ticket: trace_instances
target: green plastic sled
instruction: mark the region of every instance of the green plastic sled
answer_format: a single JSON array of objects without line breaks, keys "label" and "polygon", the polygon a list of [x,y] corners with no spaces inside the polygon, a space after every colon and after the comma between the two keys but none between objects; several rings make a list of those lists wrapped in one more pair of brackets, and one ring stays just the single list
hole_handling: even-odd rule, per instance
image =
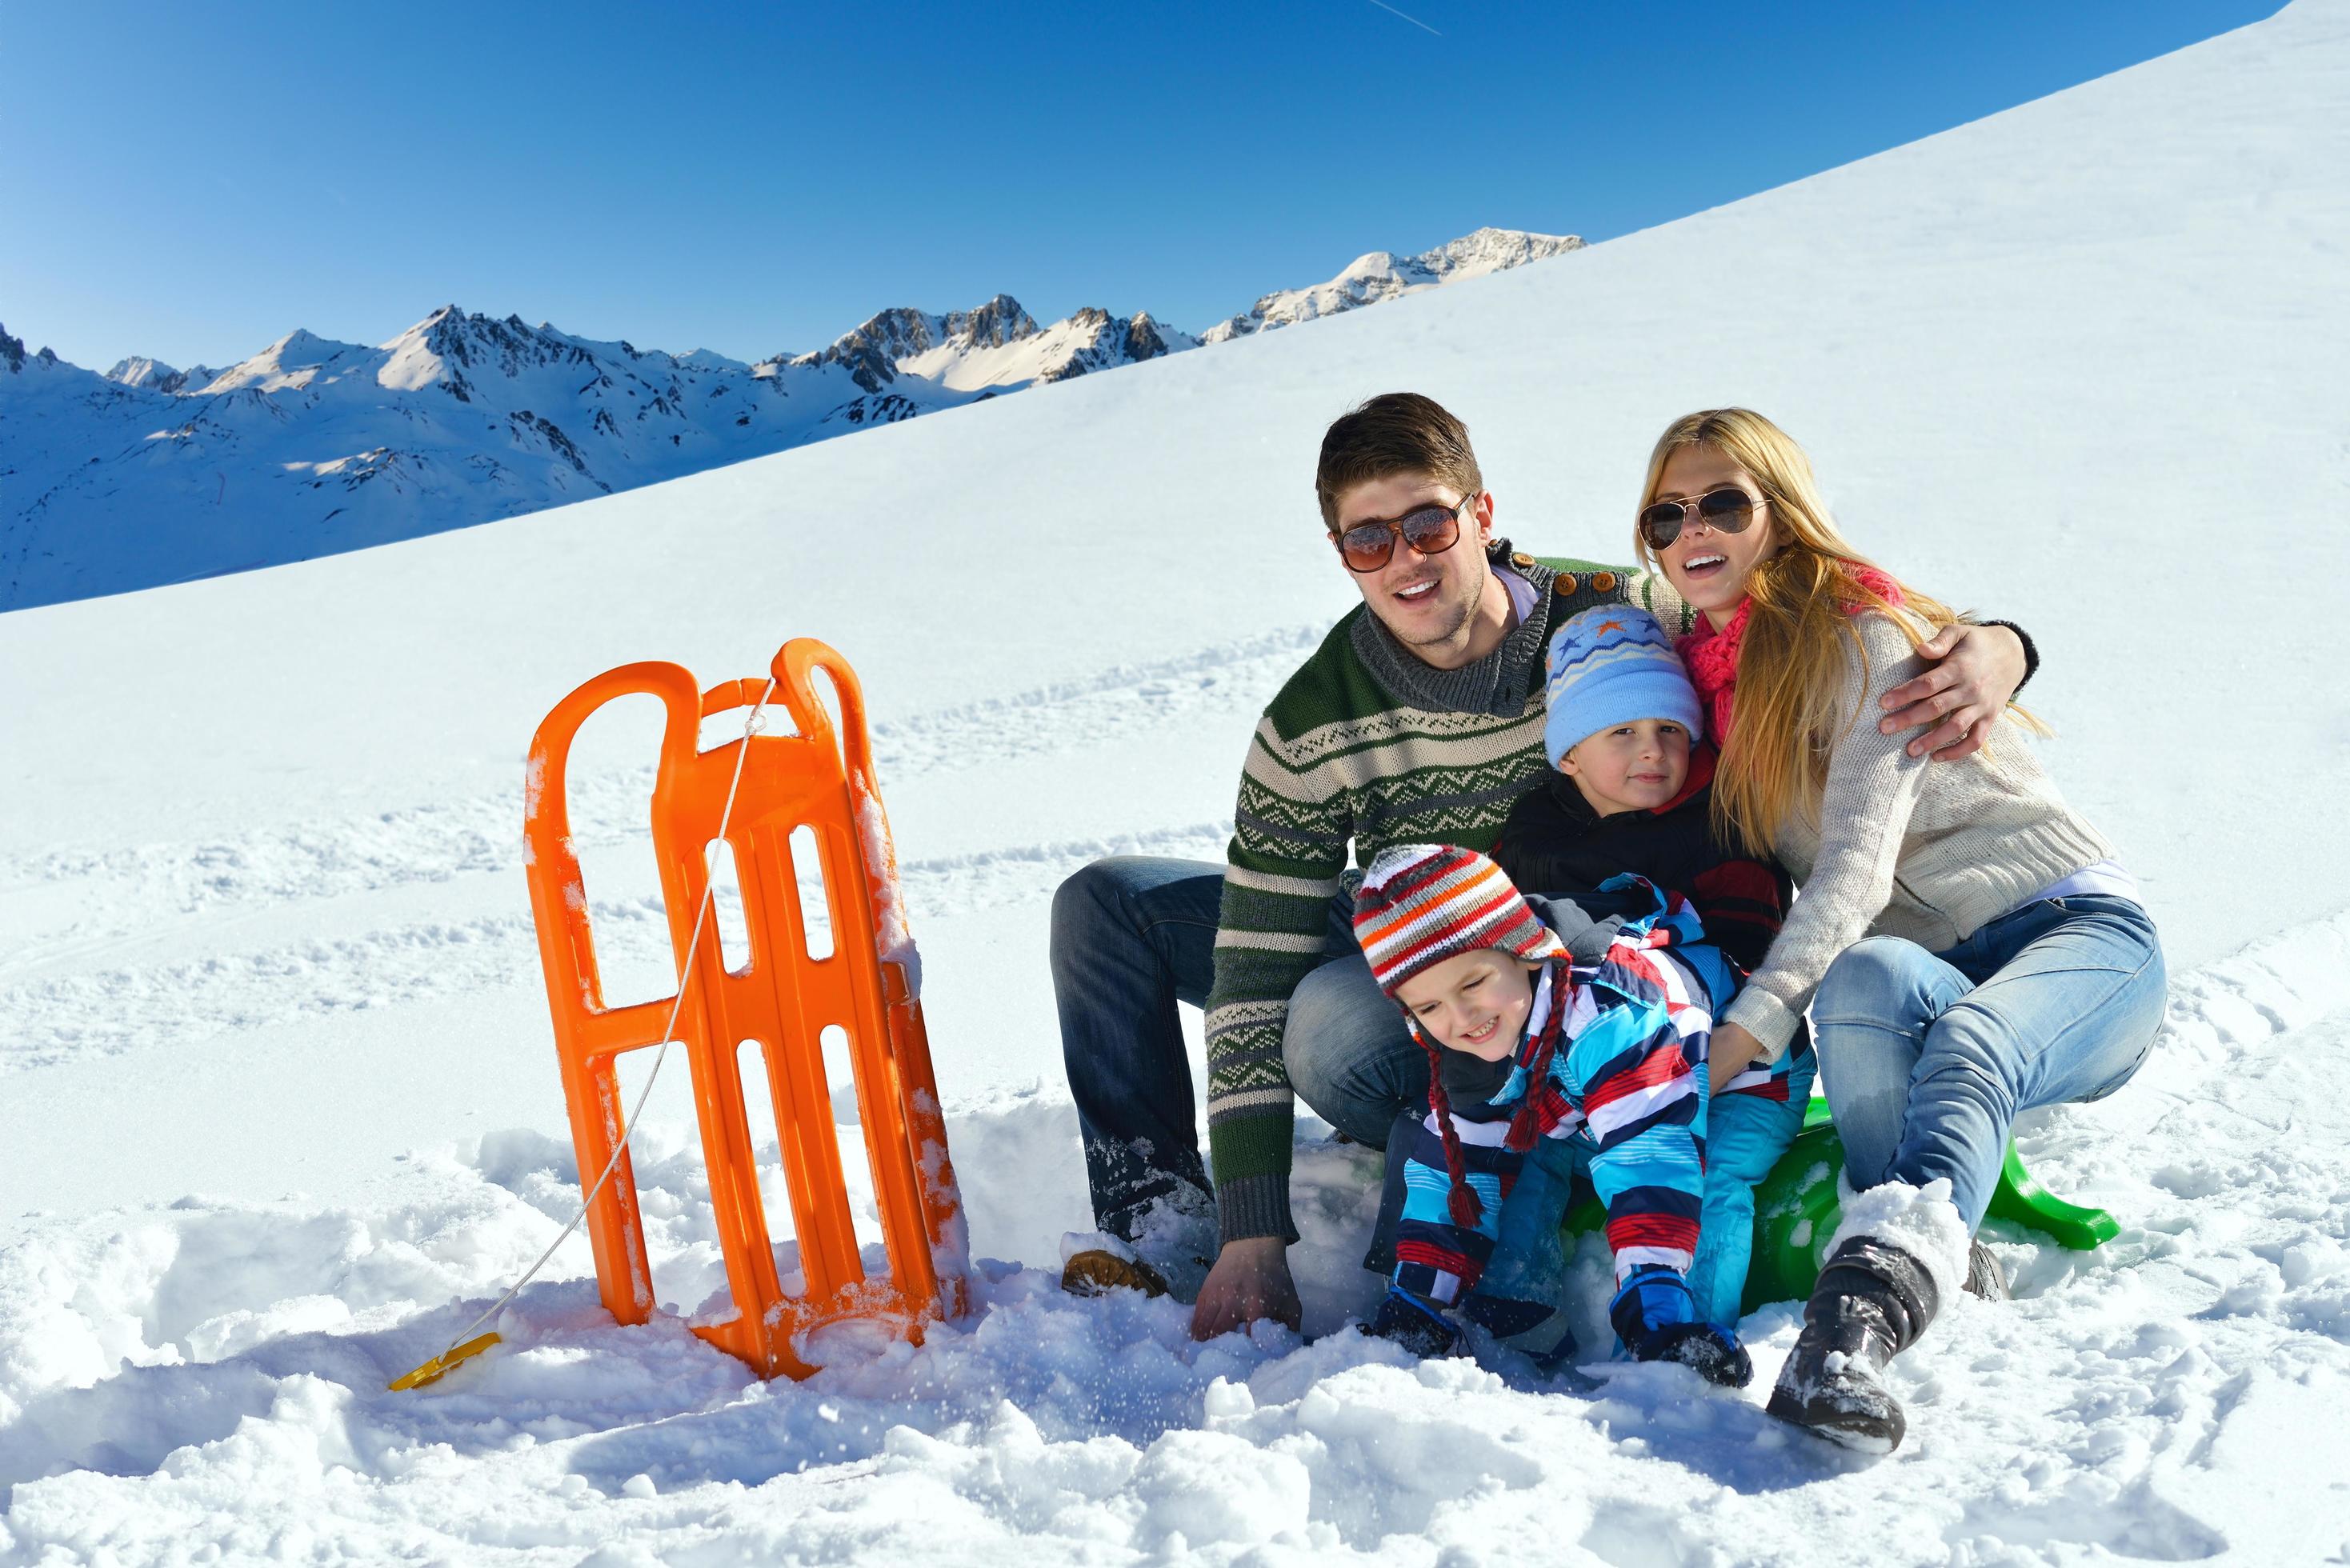
[{"label": "green plastic sled", "polygon": [[[1825,1100],[1814,1096],[1807,1107],[1804,1128],[1756,1190],[1756,1233],[1742,1306],[1747,1313],[1769,1302],[1806,1299],[1840,1218],[1837,1175],[1844,1164],[1844,1151]],[[1987,1216],[2043,1232],[2067,1250],[2092,1251],[2118,1233],[2119,1224],[2105,1210],[2071,1204],[2052,1195],[2031,1176],[2012,1142]],[[1601,1230],[1606,1215],[1596,1196],[1586,1190],[1566,1215],[1563,1227],[1569,1235]]]}]

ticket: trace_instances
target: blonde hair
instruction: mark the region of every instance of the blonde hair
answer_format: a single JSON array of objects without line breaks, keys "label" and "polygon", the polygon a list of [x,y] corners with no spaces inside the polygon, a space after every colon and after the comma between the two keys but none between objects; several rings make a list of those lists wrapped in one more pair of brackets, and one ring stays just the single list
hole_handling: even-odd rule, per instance
[{"label": "blonde hair", "polygon": [[[1716,821],[1752,852],[1766,852],[1780,827],[1800,815],[1815,819],[1825,778],[1827,756],[1836,739],[1864,716],[1835,711],[1845,680],[1846,643],[1860,658],[1866,681],[1868,658],[1854,621],[1856,611],[1886,613],[1914,646],[1960,618],[1954,610],[1874,566],[1840,534],[1820,497],[1807,457],[1796,442],[1765,416],[1742,407],[1691,412],[1670,424],[1652,450],[1638,506],[1643,510],[1656,499],[1667,462],[1683,447],[1706,446],[1736,462],[1752,479],[1764,504],[1761,522],[1772,529],[1775,551],[1755,565],[1745,585],[1751,606],[1738,660],[1734,728],[1723,738],[1712,792]],[[1660,565],[1635,526],[1635,549],[1650,568]]]}]

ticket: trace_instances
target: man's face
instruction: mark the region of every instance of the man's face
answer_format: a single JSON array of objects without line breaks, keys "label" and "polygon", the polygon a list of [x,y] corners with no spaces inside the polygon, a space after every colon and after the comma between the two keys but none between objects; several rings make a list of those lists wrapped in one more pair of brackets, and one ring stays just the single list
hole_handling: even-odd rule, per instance
[{"label": "man's face", "polygon": [[[1460,537],[1451,549],[1425,556],[1397,537],[1388,565],[1372,573],[1347,572],[1369,608],[1406,649],[1437,650],[1465,640],[1490,576],[1484,551],[1492,537],[1493,498],[1488,491],[1460,510]],[[1461,492],[1429,475],[1405,472],[1366,482],[1339,494],[1336,535],[1361,524],[1398,518],[1424,506],[1459,506]]]}]

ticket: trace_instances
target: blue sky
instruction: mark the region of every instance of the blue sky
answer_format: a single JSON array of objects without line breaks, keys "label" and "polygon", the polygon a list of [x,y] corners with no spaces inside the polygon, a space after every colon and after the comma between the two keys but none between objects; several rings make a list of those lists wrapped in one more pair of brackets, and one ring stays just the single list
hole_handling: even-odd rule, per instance
[{"label": "blue sky", "polygon": [[181,364],[233,362],[296,326],[360,342],[385,339],[442,303],[675,350],[704,346],[743,358],[816,348],[887,305],[951,310],[1009,291],[1042,320],[1092,304],[1201,329],[1268,289],[1318,282],[1366,250],[1417,251],[1485,223],[1604,240],[1818,171],[2188,45],[2273,12],[2275,0],[1977,0],[1974,4],[1538,5],[1471,0],[1315,0],[1267,8],[1228,4],[421,5],[118,5],[0,0],[0,324],[94,369],[137,352]]}]

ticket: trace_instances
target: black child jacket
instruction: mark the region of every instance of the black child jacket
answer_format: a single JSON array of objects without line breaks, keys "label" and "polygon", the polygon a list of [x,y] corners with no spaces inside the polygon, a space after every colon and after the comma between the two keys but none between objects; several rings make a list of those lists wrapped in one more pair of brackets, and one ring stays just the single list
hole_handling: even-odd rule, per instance
[{"label": "black child jacket", "polygon": [[1712,821],[1710,794],[1716,753],[1707,744],[1692,753],[1688,784],[1675,800],[1657,808],[1597,815],[1570,777],[1554,771],[1514,805],[1491,857],[1523,893],[1571,902],[1594,921],[1647,912],[1647,898],[1600,893],[1600,884],[1619,874],[1633,873],[1690,899],[1711,940],[1745,971],[1759,967],[1780,925],[1793,891],[1790,878],[1774,862],[1724,844]]}]

